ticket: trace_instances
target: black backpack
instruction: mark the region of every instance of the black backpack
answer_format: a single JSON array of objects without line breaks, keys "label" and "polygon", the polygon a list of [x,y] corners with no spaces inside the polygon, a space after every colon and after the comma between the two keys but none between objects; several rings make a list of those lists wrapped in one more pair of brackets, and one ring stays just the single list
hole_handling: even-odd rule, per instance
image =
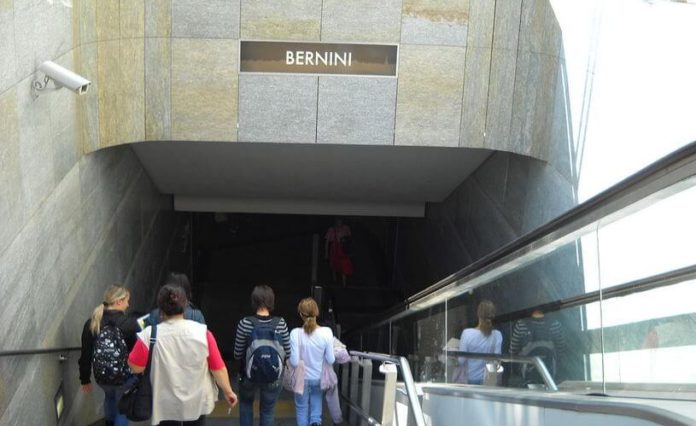
[{"label": "black backpack", "polygon": [[279,316],[274,318],[268,322],[262,322],[257,318],[253,317],[249,317],[253,327],[248,345],[246,350],[245,369],[246,376],[252,383],[272,383],[281,379],[283,367],[283,362],[286,355],[281,341],[281,337],[275,332],[280,320]]},{"label": "black backpack", "polygon": [[92,359],[92,364],[94,376],[97,383],[101,385],[120,385],[126,382],[130,372],[127,362],[129,352],[122,333],[116,324],[106,324],[101,327],[94,341]]}]

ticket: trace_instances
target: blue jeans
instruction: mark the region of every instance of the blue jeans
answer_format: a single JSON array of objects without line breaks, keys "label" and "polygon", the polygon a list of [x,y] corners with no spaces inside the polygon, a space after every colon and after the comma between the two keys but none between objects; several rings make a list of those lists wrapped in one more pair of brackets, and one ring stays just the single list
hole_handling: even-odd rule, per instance
[{"label": "blue jeans", "polygon": [[259,384],[251,382],[246,378],[242,376],[239,383],[239,398],[240,420],[240,426],[253,426],[253,402],[257,388],[260,394],[260,426],[274,426],[275,405],[281,390],[280,380],[269,384]]},{"label": "blue jeans", "polygon": [[319,379],[313,380],[305,379],[304,386],[304,392],[302,395],[294,394],[295,402],[297,426],[308,426],[315,423],[322,425],[322,393]]},{"label": "blue jeans", "polygon": [[112,422],[116,426],[128,426],[128,420],[125,415],[121,414],[118,410],[118,404],[123,394],[126,385],[99,385],[103,390],[105,395],[104,406],[104,414],[106,422]]}]

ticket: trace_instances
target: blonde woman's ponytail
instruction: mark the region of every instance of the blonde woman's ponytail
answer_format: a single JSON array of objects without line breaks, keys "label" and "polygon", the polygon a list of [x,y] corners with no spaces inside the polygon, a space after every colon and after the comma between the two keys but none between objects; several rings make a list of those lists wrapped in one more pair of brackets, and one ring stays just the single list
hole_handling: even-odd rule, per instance
[{"label": "blonde woman's ponytail", "polygon": [[310,334],[314,332],[319,326],[317,322],[317,318],[319,314],[318,306],[315,300],[310,297],[301,300],[298,306],[298,312],[300,316],[303,321],[303,328],[306,334]]},{"label": "blonde woman's ponytail", "polygon": [[478,327],[482,334],[486,336],[490,335],[493,329],[493,325],[492,321],[495,316],[496,312],[495,306],[491,301],[487,300],[482,300],[477,309],[478,323]]},{"label": "blonde woman's ponytail", "polygon": [[90,330],[93,335],[97,335],[100,330],[101,321],[103,317],[104,311],[107,307],[111,306],[120,300],[127,298],[130,294],[129,290],[122,286],[118,285],[113,285],[108,288],[104,294],[104,301],[94,309],[90,321]]}]

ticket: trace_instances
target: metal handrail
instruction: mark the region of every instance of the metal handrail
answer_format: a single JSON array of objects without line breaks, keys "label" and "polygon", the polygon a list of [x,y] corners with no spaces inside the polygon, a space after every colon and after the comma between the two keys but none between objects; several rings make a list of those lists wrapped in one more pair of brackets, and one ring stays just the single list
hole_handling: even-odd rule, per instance
[{"label": "metal handrail", "polygon": [[[533,248],[553,242],[561,243],[564,238],[572,238],[578,231],[602,218],[607,217],[636,202],[689,177],[696,175],[696,140],[671,153],[584,202],[572,208],[555,219],[501,247],[467,266],[410,297],[404,302],[386,311],[378,318],[372,318],[369,324],[350,330],[349,334],[353,334],[385,324],[436,304],[428,301],[456,285],[458,294],[468,291],[485,284],[481,283],[485,275],[497,267],[508,262],[511,257],[523,255]],[[457,285],[461,283],[475,281],[469,285]]]},{"label": "metal handrail", "polygon": [[348,351],[351,356],[355,356],[377,361],[388,362],[398,366],[401,370],[407,394],[414,418],[416,426],[425,426],[425,421],[421,405],[418,396],[414,381],[409,364],[406,358],[400,356],[398,357],[386,354],[368,352],[352,351]]},{"label": "metal handrail", "polygon": [[548,390],[556,392],[558,388],[553,378],[541,358],[537,356],[504,355],[487,353],[469,352],[446,349],[443,351],[449,356],[464,357],[496,361],[526,364],[530,364],[534,365],[544,381]]},{"label": "metal handrail", "polygon": [[0,357],[14,356],[31,355],[36,355],[53,353],[68,352],[77,351],[81,350],[81,347],[65,347],[61,348],[37,349],[14,350],[4,351],[0,351]]},{"label": "metal handrail", "polygon": [[342,399],[347,406],[358,414],[372,426],[383,426],[377,420],[372,417],[358,406],[354,403],[347,397],[339,393],[340,398]]}]

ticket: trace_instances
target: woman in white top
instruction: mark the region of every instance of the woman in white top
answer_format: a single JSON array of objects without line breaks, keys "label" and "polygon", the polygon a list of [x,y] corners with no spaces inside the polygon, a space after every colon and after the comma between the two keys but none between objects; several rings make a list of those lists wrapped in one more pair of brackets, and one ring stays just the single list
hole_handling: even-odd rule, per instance
[{"label": "woman in white top", "polygon": [[167,284],[161,288],[158,294],[158,303],[163,321],[157,325],[156,341],[153,348],[153,353],[149,355],[149,339],[153,327],[148,327],[138,334],[138,340],[129,357],[129,364],[134,373],[140,373],[145,369],[148,357],[152,356],[150,375],[153,391],[153,412],[151,420],[153,425],[177,425],[196,426],[205,424],[205,416],[213,411],[218,392],[214,384],[213,379],[221,389],[228,404],[233,407],[237,402],[237,397],[231,388],[227,370],[221,356],[214,337],[204,324],[184,319],[184,311],[188,303],[185,290],[178,286]]},{"label": "woman in white top", "polygon": [[323,423],[321,419],[322,411],[322,392],[320,386],[320,381],[323,363],[333,364],[335,359],[333,349],[333,333],[329,327],[321,327],[316,323],[319,312],[317,304],[313,298],[307,298],[300,301],[298,308],[298,312],[303,322],[303,327],[293,329],[290,334],[290,342],[291,348],[289,362],[294,367],[298,366],[300,359],[304,362],[305,368],[304,394],[295,394],[296,419],[298,426],[319,426]]},{"label": "woman in white top", "polygon": [[[502,346],[502,334],[497,330],[493,329],[492,321],[495,316],[495,306],[491,301],[483,300],[478,306],[477,310],[478,324],[475,328],[467,328],[462,333],[460,341],[460,351],[468,352],[489,353],[501,354]],[[460,368],[465,370],[468,384],[482,384],[485,366],[486,361],[481,359],[459,358]]]}]

